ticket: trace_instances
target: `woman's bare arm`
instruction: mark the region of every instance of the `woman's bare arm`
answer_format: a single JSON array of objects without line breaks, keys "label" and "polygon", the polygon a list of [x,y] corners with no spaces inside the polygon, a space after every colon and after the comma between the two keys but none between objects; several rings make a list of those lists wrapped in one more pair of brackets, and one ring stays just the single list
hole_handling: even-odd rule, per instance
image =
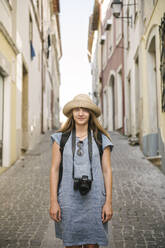
[{"label": "woman's bare arm", "polygon": [[102,218],[103,222],[105,222],[111,219],[113,214],[112,209],[112,174],[111,161],[111,157],[110,148],[108,147],[104,150],[102,158],[102,168],[104,179],[105,186],[106,192],[106,200],[103,209]]},{"label": "woman's bare arm", "polygon": [[59,149],[60,148],[58,144],[55,141],[52,147],[52,162],[50,172],[50,215],[54,220],[59,221],[61,218],[61,214],[60,207],[58,203],[57,197],[57,193],[59,177],[59,171],[61,159],[61,153]]}]

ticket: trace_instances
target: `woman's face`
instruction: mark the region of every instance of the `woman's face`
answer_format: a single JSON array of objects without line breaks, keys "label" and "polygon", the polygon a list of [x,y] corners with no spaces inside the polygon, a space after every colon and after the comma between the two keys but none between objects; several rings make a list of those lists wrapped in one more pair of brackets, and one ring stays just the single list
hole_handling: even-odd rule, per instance
[{"label": "woman's face", "polygon": [[83,125],[87,124],[90,116],[90,114],[88,110],[89,109],[83,108],[81,108],[77,107],[79,108],[74,108],[73,111],[73,116],[75,123],[79,125]]}]

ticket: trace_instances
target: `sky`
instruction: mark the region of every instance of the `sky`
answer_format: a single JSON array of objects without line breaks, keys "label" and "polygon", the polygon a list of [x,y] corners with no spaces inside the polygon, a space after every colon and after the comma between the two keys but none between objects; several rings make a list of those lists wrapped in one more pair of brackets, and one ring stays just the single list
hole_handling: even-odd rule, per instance
[{"label": "sky", "polygon": [[69,101],[76,95],[82,93],[88,94],[91,90],[92,85],[91,66],[88,60],[87,51],[88,33],[89,17],[93,11],[94,0],[60,0],[60,22],[62,50],[62,57],[60,61],[60,72],[61,76],[60,95],[60,107],[61,111],[60,116],[60,121],[63,122],[67,119],[65,117],[62,113],[62,109],[65,104]]}]

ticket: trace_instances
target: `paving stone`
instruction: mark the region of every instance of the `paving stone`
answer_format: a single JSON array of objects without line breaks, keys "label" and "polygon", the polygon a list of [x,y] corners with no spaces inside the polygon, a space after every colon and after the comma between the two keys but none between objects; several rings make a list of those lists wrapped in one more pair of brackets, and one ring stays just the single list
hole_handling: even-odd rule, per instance
[{"label": "paving stone", "polygon": [[[116,132],[110,132],[114,147],[111,157],[113,177],[113,208],[114,214],[112,219],[109,223],[109,233],[110,239],[109,248],[165,248],[165,199],[164,195],[165,189],[165,175],[157,168],[146,159],[140,150],[139,146],[129,146],[127,137],[123,136]],[[41,142],[32,150],[27,152],[23,158],[16,162],[14,166],[0,175],[0,197],[1,201],[0,216],[0,248],[63,248],[62,241],[55,238],[54,227],[54,223],[49,216],[49,175],[51,163],[51,143],[50,138],[51,130],[42,136]]]}]

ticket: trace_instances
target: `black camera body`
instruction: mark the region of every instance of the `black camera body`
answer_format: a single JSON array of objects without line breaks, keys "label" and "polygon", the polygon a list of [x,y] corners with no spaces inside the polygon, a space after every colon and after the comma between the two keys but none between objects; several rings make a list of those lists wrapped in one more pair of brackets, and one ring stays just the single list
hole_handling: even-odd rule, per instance
[{"label": "black camera body", "polygon": [[90,191],[91,187],[92,181],[88,179],[88,176],[84,175],[83,174],[82,178],[74,178],[74,190],[79,190],[82,195],[84,195],[88,193]]}]

